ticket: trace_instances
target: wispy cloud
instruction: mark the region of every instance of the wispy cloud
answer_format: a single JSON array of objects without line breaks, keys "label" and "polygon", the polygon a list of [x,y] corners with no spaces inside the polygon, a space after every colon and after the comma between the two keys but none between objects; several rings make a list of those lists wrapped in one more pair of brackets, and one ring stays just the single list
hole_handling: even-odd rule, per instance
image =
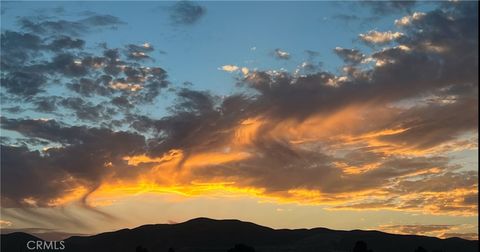
[{"label": "wispy cloud", "polygon": [[170,19],[172,24],[179,25],[192,25],[196,23],[205,15],[206,11],[205,7],[202,6],[194,2],[188,1],[177,1],[170,9]]},{"label": "wispy cloud", "polygon": [[273,54],[275,58],[283,60],[287,60],[290,59],[290,53],[284,50],[278,48],[274,50]]}]

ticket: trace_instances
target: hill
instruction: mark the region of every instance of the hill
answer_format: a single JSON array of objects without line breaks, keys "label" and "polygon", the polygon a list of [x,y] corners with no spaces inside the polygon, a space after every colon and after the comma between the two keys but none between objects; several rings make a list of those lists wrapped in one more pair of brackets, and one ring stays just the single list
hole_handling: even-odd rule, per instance
[{"label": "hill", "polygon": [[[430,251],[438,250],[444,252],[470,252],[478,251],[478,241],[471,241],[458,238],[441,239],[423,236],[390,234],[377,231],[363,231],[359,230],[347,231],[337,231],[324,228],[304,229],[273,229],[252,223],[235,220],[216,220],[204,218],[198,218],[183,223],[146,225],[131,229],[126,229],[89,236],[74,236],[65,240],[65,251],[72,252],[135,252],[138,246],[146,248],[148,252],[167,252],[171,247],[176,252],[226,252],[237,244],[245,244],[254,248],[258,252],[281,252],[285,251],[312,252],[351,251],[357,241],[361,240],[367,242],[368,248],[375,252],[414,252],[419,245]],[[33,251],[26,248],[26,242],[33,239],[41,240],[25,233],[12,233],[1,235],[1,252],[8,252]],[[60,251],[58,250],[41,250],[45,251]]]}]

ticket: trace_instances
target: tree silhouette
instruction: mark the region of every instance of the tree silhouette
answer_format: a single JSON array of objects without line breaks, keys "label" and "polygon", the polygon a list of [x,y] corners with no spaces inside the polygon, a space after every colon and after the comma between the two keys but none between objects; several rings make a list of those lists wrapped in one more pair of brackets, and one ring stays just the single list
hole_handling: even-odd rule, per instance
[{"label": "tree silhouette", "polygon": [[353,252],[373,252],[373,251],[368,249],[366,242],[362,241],[357,241],[353,249]]},{"label": "tree silhouette", "polygon": [[414,252],[428,252],[426,249],[421,246],[420,246],[416,248]]},{"label": "tree silhouette", "polygon": [[236,244],[234,248],[229,249],[228,252],[255,252],[255,249],[252,247],[248,246],[244,244]]},{"label": "tree silhouette", "polygon": [[149,251],[145,248],[143,248],[143,247],[139,245],[139,246],[136,247],[136,252],[147,252]]}]

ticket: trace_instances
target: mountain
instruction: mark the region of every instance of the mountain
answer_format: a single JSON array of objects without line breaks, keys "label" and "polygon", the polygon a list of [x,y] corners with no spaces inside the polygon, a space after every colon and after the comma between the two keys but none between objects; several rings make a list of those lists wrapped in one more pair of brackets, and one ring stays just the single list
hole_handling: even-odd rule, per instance
[{"label": "mountain", "polygon": [[[131,229],[126,229],[89,236],[74,236],[64,240],[65,249],[60,251],[74,252],[135,252],[138,246],[145,248],[150,252],[167,252],[171,247],[176,252],[226,252],[237,244],[245,244],[254,248],[258,252],[297,252],[334,252],[350,252],[358,240],[364,241],[373,252],[414,252],[417,247],[421,246],[430,251],[438,250],[444,252],[470,252],[478,251],[479,245],[478,241],[473,241],[457,238],[441,239],[432,237],[409,235],[398,235],[385,233],[377,231],[363,231],[359,230],[347,231],[337,231],[324,228],[304,229],[273,229],[252,223],[235,220],[216,220],[204,218],[198,218],[183,223],[146,225]],[[1,234],[1,252],[39,251],[38,250],[27,250],[26,243],[30,240],[41,240],[26,233]],[[60,250],[40,250],[44,251],[58,251]]]}]

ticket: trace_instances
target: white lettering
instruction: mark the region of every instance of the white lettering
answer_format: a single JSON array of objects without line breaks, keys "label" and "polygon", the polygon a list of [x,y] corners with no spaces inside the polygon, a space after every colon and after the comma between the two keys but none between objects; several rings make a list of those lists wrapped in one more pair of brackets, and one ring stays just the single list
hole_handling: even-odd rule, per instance
[{"label": "white lettering", "polygon": [[27,247],[30,251],[31,250],[35,249],[35,247],[30,247],[30,245],[32,242],[35,243],[35,241],[28,241],[27,243]]},{"label": "white lettering", "polygon": [[38,241],[30,240],[32,241],[28,241],[26,245],[29,251],[30,250],[64,250],[66,246],[64,241],[46,241],[36,240]]},{"label": "white lettering", "polygon": [[60,245],[59,249],[62,250],[66,249],[65,248],[65,246],[64,241],[60,241]]},{"label": "white lettering", "polygon": [[[54,242],[50,241],[49,242],[45,241],[43,245],[43,249],[53,249],[54,245]],[[55,243],[56,245],[56,242]]]}]

